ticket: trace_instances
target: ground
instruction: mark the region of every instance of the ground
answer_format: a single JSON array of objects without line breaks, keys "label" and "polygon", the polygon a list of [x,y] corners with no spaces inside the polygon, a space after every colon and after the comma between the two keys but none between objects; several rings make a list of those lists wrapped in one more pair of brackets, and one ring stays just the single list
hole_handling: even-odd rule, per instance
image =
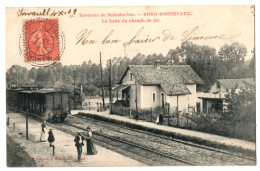
[{"label": "ground", "polygon": [[[17,166],[21,167],[25,166],[50,167],[72,167],[76,166],[80,167],[97,166],[102,167],[107,166],[143,166],[143,164],[139,162],[104,148],[96,145],[98,153],[97,155],[86,155],[86,146],[83,147],[82,162],[76,161],[77,153],[74,142],[74,136],[55,129],[53,131],[55,138],[55,154],[53,157],[52,149],[47,142],[40,142],[40,135],[41,127],[39,122],[29,119],[29,140],[26,140],[25,131],[25,117],[17,113],[10,113],[6,115],[10,117],[10,126],[7,127],[7,134],[9,138],[7,139],[7,143],[10,147],[7,151],[7,155],[14,160],[7,161],[9,162],[8,166],[13,167]],[[14,131],[13,123],[15,123],[15,129]],[[17,151],[21,153],[14,155]],[[11,161],[18,161],[15,164]],[[50,129],[51,128],[47,124],[47,128]]]}]

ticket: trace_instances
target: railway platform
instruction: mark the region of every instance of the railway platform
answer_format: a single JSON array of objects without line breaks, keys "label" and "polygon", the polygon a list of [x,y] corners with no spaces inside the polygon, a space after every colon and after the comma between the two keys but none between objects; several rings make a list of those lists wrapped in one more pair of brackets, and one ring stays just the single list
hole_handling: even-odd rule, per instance
[{"label": "railway platform", "polygon": [[55,153],[53,156],[53,148],[49,146],[48,141],[44,142],[40,142],[41,123],[32,119],[29,119],[29,138],[30,139],[26,140],[26,119],[24,115],[17,113],[8,113],[6,117],[9,117],[9,125],[6,130],[8,138],[10,138],[18,144],[30,157],[24,158],[18,158],[24,162],[29,162],[30,160],[34,160],[36,164],[36,167],[75,167],[73,166],[82,167],[95,167],[126,166],[144,166],[144,164],[122,155],[99,146],[95,144],[98,154],[94,155],[86,155],[86,146],[83,146],[82,159],[79,163],[77,160],[77,152],[74,141],[74,136],[61,131],[49,126],[47,122],[47,129],[52,128],[55,138]]},{"label": "railway platform", "polygon": [[110,119],[118,121],[132,124],[151,129],[154,129],[166,132],[177,134],[181,136],[185,137],[185,139],[192,142],[192,141],[197,142],[209,142],[206,144],[213,144],[216,146],[225,146],[225,148],[239,149],[246,150],[255,151],[256,149],[256,144],[253,142],[246,141],[217,135],[200,132],[196,131],[183,129],[179,128],[171,127],[164,125],[158,125],[155,123],[150,122],[146,122],[141,120],[136,121],[136,120],[123,116],[109,114],[109,111],[99,112],[92,110],[74,110],[73,109],[72,114],[84,113],[88,115],[96,115],[96,116]]}]

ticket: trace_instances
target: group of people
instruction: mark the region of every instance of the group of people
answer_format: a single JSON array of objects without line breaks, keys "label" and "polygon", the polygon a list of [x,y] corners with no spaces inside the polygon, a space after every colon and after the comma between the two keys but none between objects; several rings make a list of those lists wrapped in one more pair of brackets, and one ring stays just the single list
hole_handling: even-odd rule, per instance
[{"label": "group of people", "polygon": [[76,148],[77,148],[78,158],[79,162],[80,161],[82,153],[82,146],[84,146],[84,140],[86,140],[86,154],[89,155],[93,155],[97,154],[97,151],[93,143],[92,136],[92,132],[90,128],[88,127],[87,126],[87,130],[85,138],[79,131],[78,133],[74,140]]},{"label": "group of people", "polygon": [[[46,142],[47,140],[46,141],[46,136],[47,128],[46,121],[42,121],[44,122],[41,124],[41,132],[40,141],[42,142]],[[48,142],[50,143],[50,147],[53,147],[53,144],[52,144],[55,140],[54,135],[52,131],[54,129],[49,129],[48,136]]]},{"label": "group of people", "polygon": [[[77,158],[79,162],[81,160],[82,150],[82,146],[84,146],[84,140],[86,140],[86,154],[89,155],[93,155],[97,154],[97,151],[93,143],[92,136],[92,132],[90,128],[91,127],[87,127],[86,131],[86,136],[83,136],[79,131],[77,134],[74,140],[76,148],[77,148],[78,158]],[[50,147],[54,147],[53,143],[55,140],[54,135],[52,131],[54,129],[49,129],[48,135],[48,139],[46,139],[46,134],[47,130],[46,121],[43,121],[41,125],[41,133],[40,140],[41,142],[45,142],[48,140],[49,144],[50,142]]]},{"label": "group of people", "polygon": [[162,125],[163,121],[163,116],[161,112],[158,117],[157,115],[156,123],[159,125]]}]

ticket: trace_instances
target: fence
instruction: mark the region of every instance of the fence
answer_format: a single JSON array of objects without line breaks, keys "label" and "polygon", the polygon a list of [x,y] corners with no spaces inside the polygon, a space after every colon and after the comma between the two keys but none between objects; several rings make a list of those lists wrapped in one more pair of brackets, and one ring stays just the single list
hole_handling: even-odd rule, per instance
[{"label": "fence", "polygon": [[143,109],[139,109],[138,112],[135,110],[128,107],[120,106],[112,104],[112,113],[115,114],[122,116],[126,116],[132,118],[132,119],[143,120],[149,122],[156,122],[157,118],[161,113],[163,117],[163,122],[162,124],[171,126],[184,127],[191,127],[195,125],[186,115],[177,115],[177,114],[176,110],[170,110],[176,112],[168,112],[168,110],[169,109],[160,107]]}]

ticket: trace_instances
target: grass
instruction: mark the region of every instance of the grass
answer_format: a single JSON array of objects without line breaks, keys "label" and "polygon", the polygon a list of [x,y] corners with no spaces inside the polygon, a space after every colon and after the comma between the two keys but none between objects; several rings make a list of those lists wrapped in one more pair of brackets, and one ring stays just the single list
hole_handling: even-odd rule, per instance
[{"label": "grass", "polygon": [[10,167],[37,167],[36,161],[32,158],[29,155],[22,147],[8,136],[7,137],[7,166]]}]

